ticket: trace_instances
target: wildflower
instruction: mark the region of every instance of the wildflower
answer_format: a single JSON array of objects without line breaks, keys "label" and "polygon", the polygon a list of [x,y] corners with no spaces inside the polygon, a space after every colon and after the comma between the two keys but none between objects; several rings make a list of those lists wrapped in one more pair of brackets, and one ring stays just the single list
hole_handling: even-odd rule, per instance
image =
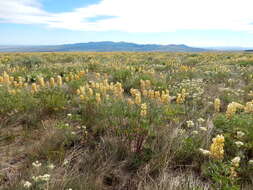
[{"label": "wildflower", "polygon": [[211,154],[211,152],[207,150],[205,150],[201,148],[198,150],[205,156],[207,156]]},{"label": "wildflower", "polygon": [[10,78],[8,74],[4,71],[3,76],[3,82],[7,84],[11,83],[10,82]]},{"label": "wildflower", "polygon": [[49,181],[50,179],[50,175],[48,174],[44,174],[43,176],[39,176],[42,182],[43,181]]},{"label": "wildflower", "polygon": [[50,78],[50,84],[49,82],[50,86],[50,87],[54,87],[55,85],[55,81],[53,77]]},{"label": "wildflower", "polygon": [[135,98],[134,102],[135,100],[135,104],[139,104],[137,105],[141,104],[141,96],[138,92],[138,94],[136,94]]},{"label": "wildflower", "polygon": [[253,101],[249,102],[247,102],[244,109],[246,113],[253,113]]},{"label": "wildflower", "polygon": [[247,162],[251,165],[253,165],[253,159],[252,159]]},{"label": "wildflower", "polygon": [[50,175],[48,174],[43,174],[45,175],[33,176],[32,179],[36,182],[41,181],[45,181],[46,182],[50,180]]},{"label": "wildflower", "polygon": [[235,167],[239,167],[240,162],[241,158],[238,156],[234,158],[231,160],[232,165]]},{"label": "wildflower", "polygon": [[242,138],[245,134],[245,133],[241,131],[237,131],[237,138]]},{"label": "wildflower", "polygon": [[186,120],[187,126],[188,127],[191,128],[189,127],[194,127],[194,122],[191,120],[187,121]]},{"label": "wildflower", "polygon": [[45,85],[44,78],[43,77],[39,77],[38,80],[38,81],[40,85],[40,86],[44,87]]},{"label": "wildflower", "polygon": [[96,93],[96,97],[95,98],[97,103],[100,103],[101,102],[101,98],[100,93]]},{"label": "wildflower", "polygon": [[69,117],[71,117],[73,115],[70,113],[66,115]]},{"label": "wildflower", "polygon": [[236,141],[235,143],[238,148],[244,145],[244,143],[240,141]]},{"label": "wildflower", "polygon": [[32,163],[33,166],[37,168],[39,168],[41,165],[42,164],[38,161],[36,161]]},{"label": "wildflower", "polygon": [[236,169],[236,167],[231,167],[230,170],[230,178],[236,178],[238,175]]},{"label": "wildflower", "polygon": [[193,133],[191,134],[197,135],[198,133],[199,132],[195,130],[191,132]]},{"label": "wildflower", "polygon": [[81,100],[84,100],[85,98],[85,96],[81,94],[80,97]]},{"label": "wildflower", "polygon": [[130,105],[134,104],[133,100],[129,98],[127,98],[127,103]]},{"label": "wildflower", "polygon": [[199,129],[202,131],[207,131],[207,128],[205,127],[200,127]]},{"label": "wildflower", "polygon": [[50,169],[54,169],[56,167],[52,164],[49,164],[48,167]]},{"label": "wildflower", "polygon": [[222,160],[224,156],[224,136],[222,135],[217,135],[216,137],[212,139],[213,142],[210,147],[211,157],[215,159]]},{"label": "wildflower", "polygon": [[29,189],[32,185],[33,184],[28,181],[25,181],[24,186],[23,184],[24,188]]},{"label": "wildflower", "polygon": [[187,131],[183,129],[179,129],[178,132],[178,134],[182,135],[183,134]]},{"label": "wildflower", "polygon": [[36,182],[38,182],[40,178],[37,176],[32,176],[32,179]]},{"label": "wildflower", "polygon": [[88,88],[88,95],[91,96],[93,95],[93,91],[92,88]]},{"label": "wildflower", "polygon": [[220,109],[221,103],[220,99],[216,98],[214,101],[214,108],[216,112],[220,112]]},{"label": "wildflower", "polygon": [[122,97],[122,95],[124,91],[123,87],[122,89],[122,84],[118,82],[117,82],[114,87],[114,93],[116,97]]},{"label": "wildflower", "polygon": [[155,91],[155,98],[158,99],[160,98],[160,92],[159,91]]},{"label": "wildflower", "polygon": [[147,107],[146,103],[142,103],[144,104],[141,104],[141,111],[140,115],[143,117],[147,115]]},{"label": "wildflower", "polygon": [[62,78],[59,74],[57,77],[57,82],[58,86],[62,86]]},{"label": "wildflower", "polygon": [[229,119],[230,118],[236,113],[237,109],[244,109],[244,106],[236,102],[234,102],[230,103],[227,107],[226,115]]},{"label": "wildflower", "polygon": [[170,102],[170,97],[169,92],[167,89],[166,91],[162,91],[161,98],[162,103],[166,103]]},{"label": "wildflower", "polygon": [[31,87],[32,87],[32,93],[34,93],[38,91],[36,83],[33,83]]},{"label": "wildflower", "polygon": [[64,167],[65,166],[69,163],[69,161],[65,159],[63,163]]},{"label": "wildflower", "polygon": [[197,120],[200,124],[206,121],[202,118],[198,118]]},{"label": "wildflower", "polygon": [[180,104],[184,103],[186,95],[185,89],[182,89],[182,92],[178,94],[176,101],[179,105]]}]

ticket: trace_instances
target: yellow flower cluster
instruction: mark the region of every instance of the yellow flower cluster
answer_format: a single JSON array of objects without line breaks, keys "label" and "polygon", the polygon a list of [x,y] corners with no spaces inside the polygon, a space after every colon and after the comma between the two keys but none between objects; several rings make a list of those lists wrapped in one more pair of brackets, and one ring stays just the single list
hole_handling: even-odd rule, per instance
[{"label": "yellow flower cluster", "polygon": [[8,90],[9,94],[14,95],[20,92],[20,89],[10,89]]},{"label": "yellow flower cluster", "polygon": [[26,68],[25,67],[15,66],[16,67],[11,67],[6,70],[8,73],[13,73],[19,71],[20,72],[21,71],[25,71]]},{"label": "yellow flower cluster", "polygon": [[243,105],[236,102],[233,102],[231,103],[227,106],[226,115],[229,119],[230,118],[236,113],[237,109],[244,109],[244,106]]},{"label": "yellow flower cluster", "polygon": [[220,112],[221,102],[219,98],[216,98],[214,101],[214,106],[215,112]]},{"label": "yellow flower cluster", "polygon": [[13,85],[15,87],[25,87],[29,85],[26,83],[24,83],[24,79],[22,77],[18,77],[17,80],[13,79],[15,78],[11,76],[6,72],[5,71],[1,77],[0,75],[0,83],[2,83],[9,86]]},{"label": "yellow flower cluster", "polygon": [[41,87],[45,87],[45,82],[43,77],[38,77],[38,82]]},{"label": "yellow flower cluster", "polygon": [[79,95],[80,99],[83,100],[87,100],[93,96],[95,90],[95,98],[97,102],[99,102],[101,101],[101,97],[102,95],[108,97],[109,97],[109,91],[115,97],[123,97],[123,94],[124,90],[121,83],[117,82],[116,84],[112,83],[109,84],[107,79],[104,80],[100,82],[95,82],[91,81],[90,84],[86,84],[83,86],[81,86],[77,89],[76,94]]},{"label": "yellow flower cluster", "polygon": [[121,83],[117,82],[113,87],[113,94],[117,97],[123,97],[123,94],[124,90]]},{"label": "yellow flower cluster", "polygon": [[82,70],[76,73],[71,72],[65,76],[64,80],[67,82],[74,80],[78,80],[86,74],[84,73],[88,73],[88,69],[87,69],[84,71]]},{"label": "yellow flower cluster", "polygon": [[151,83],[150,80],[140,80],[140,86],[142,90],[147,89],[149,89],[151,87]]},{"label": "yellow flower cluster", "polygon": [[34,93],[38,92],[38,87],[36,83],[32,83],[31,90],[32,93]]},{"label": "yellow flower cluster", "polygon": [[62,78],[59,74],[57,77],[57,84],[58,86],[62,86],[63,82],[62,83]]},{"label": "yellow flower cluster", "polygon": [[178,70],[180,72],[186,72],[191,71],[194,69],[192,67],[184,65],[183,65],[179,67]]},{"label": "yellow flower cluster", "polygon": [[[116,84],[112,83],[109,84],[107,79],[106,79],[101,82],[93,82],[92,80],[90,87],[91,88],[99,90],[102,94],[106,94],[109,91],[111,91],[115,97],[122,97],[124,90],[122,87],[122,84],[118,82]],[[86,88],[89,88],[89,84],[88,87]]]},{"label": "yellow flower cluster", "polygon": [[144,117],[147,115],[147,105],[148,104],[144,103],[142,104],[141,105],[141,110],[140,114],[143,118]]},{"label": "yellow flower cluster", "polygon": [[253,113],[253,99],[251,102],[247,102],[244,108],[245,112],[248,113]]},{"label": "yellow flower cluster", "polygon": [[170,97],[169,92],[168,90],[162,91],[163,92],[152,90],[144,90],[146,89],[142,90],[142,93],[144,97],[148,97],[148,98],[157,100],[158,102],[167,103],[170,101]]},{"label": "yellow flower cluster", "polygon": [[241,158],[238,156],[236,157],[231,160],[232,166],[230,169],[230,177],[233,178],[237,177],[238,175],[236,170],[239,166]]},{"label": "yellow flower cluster", "polygon": [[216,137],[212,139],[212,143],[210,147],[210,156],[215,159],[222,160],[224,156],[224,142],[225,140],[223,135],[217,135]]},{"label": "yellow flower cluster", "polygon": [[97,103],[100,103],[101,101],[101,97],[100,93],[96,93],[95,98]]},{"label": "yellow flower cluster", "polygon": [[186,90],[184,89],[182,89],[181,94],[180,92],[177,96],[176,102],[179,104],[181,104],[185,102],[185,100],[187,93],[186,95]]},{"label": "yellow flower cluster", "polygon": [[[130,91],[131,95],[134,97],[134,103],[138,105],[142,104],[141,103],[141,94],[139,90],[137,89],[132,89],[134,88],[130,89]],[[128,99],[128,103],[131,104],[131,101],[129,100]]]},{"label": "yellow flower cluster", "polygon": [[[63,85],[63,79],[59,74],[56,78],[52,77],[48,80],[50,81],[45,81],[43,77],[41,76],[37,77],[37,83],[32,83],[29,89],[33,93],[38,92],[38,90],[42,87],[46,87],[52,88],[56,86],[60,86],[59,87]],[[21,77],[20,76],[15,79],[11,76],[5,71],[4,71],[1,77],[1,74],[0,77],[0,83],[2,83],[9,86],[17,87],[27,87],[28,85],[28,83],[24,83],[25,79]],[[85,74],[86,71],[80,71],[75,74],[71,73],[67,76],[67,80],[66,81],[78,79]],[[11,89],[13,90],[9,90],[9,93],[12,94],[16,94],[17,90]]]},{"label": "yellow flower cluster", "polygon": [[8,73],[4,71],[3,75],[1,76],[0,77],[0,82],[4,83],[5,84],[9,85],[12,80],[13,79],[15,79],[11,77],[7,74]]},{"label": "yellow flower cluster", "polygon": [[171,99],[169,94],[169,90],[164,90],[166,91],[162,91],[161,98],[161,102],[165,104],[170,102],[170,98]]}]

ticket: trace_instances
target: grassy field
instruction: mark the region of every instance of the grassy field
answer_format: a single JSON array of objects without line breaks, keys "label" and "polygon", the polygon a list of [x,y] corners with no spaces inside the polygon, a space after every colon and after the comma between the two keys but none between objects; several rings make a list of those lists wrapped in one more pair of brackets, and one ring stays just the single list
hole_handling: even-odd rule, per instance
[{"label": "grassy field", "polygon": [[0,189],[17,190],[29,189],[84,190],[200,190],[216,189],[227,190],[252,189],[253,183],[253,54],[246,53],[88,53],[0,53]]}]

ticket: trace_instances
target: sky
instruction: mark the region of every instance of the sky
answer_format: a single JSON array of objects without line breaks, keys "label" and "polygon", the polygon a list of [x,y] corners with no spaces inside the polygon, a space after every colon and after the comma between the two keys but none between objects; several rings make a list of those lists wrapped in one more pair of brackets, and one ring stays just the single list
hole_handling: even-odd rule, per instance
[{"label": "sky", "polygon": [[119,41],[132,42],[146,44],[184,44],[199,47],[235,46],[248,47],[253,47],[253,0],[0,0],[0,45],[46,45],[87,42],[94,41]]}]

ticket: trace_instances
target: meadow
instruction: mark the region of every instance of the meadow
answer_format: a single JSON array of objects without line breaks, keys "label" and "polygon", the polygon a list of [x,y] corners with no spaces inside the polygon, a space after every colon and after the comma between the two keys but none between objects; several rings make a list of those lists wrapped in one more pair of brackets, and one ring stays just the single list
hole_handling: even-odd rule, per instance
[{"label": "meadow", "polygon": [[176,53],[135,53],[120,52],[116,53],[0,53],[0,189],[12,190],[39,189],[54,190],[202,190],[216,189],[225,190],[251,190],[253,186],[253,54],[240,52]]}]

